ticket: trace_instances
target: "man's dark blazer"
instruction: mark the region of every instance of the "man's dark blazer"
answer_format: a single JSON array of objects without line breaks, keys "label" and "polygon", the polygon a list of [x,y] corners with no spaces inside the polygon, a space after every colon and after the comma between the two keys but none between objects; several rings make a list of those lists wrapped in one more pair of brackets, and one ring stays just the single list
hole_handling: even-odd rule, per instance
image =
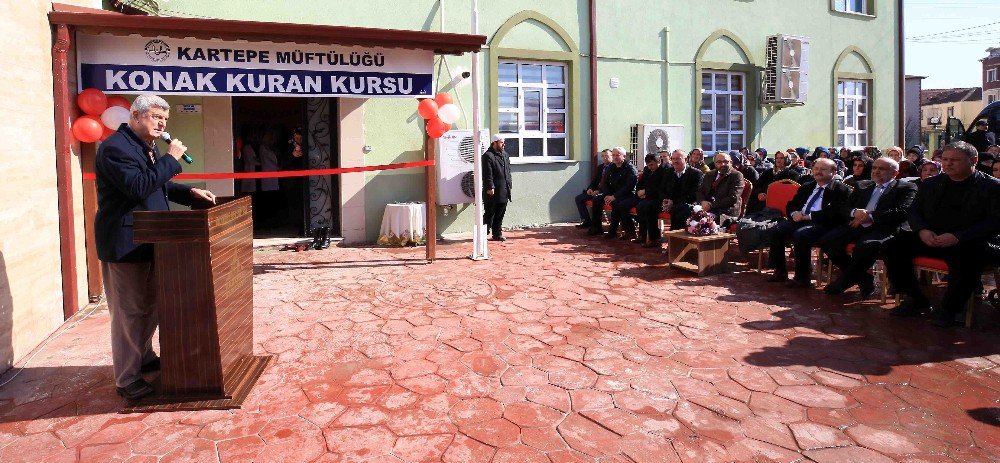
[{"label": "man's dark blazer", "polygon": [[610,168],[614,164],[610,163],[603,163],[597,168],[594,176],[591,181],[588,185],[587,190],[599,190],[600,182],[604,175],[606,170]]},{"label": "man's dark blazer", "polygon": [[[845,210],[851,191],[850,187],[838,180],[834,180],[826,186],[826,190],[823,194],[821,209],[812,213],[811,221],[817,224],[833,227],[847,222],[847,214]],[[789,217],[793,211],[801,211],[814,191],[817,185],[815,181],[811,181],[800,186],[796,194],[786,207]]]},{"label": "man's dark blazer", "polygon": [[702,171],[688,165],[679,178],[677,177],[676,172],[673,168],[665,169],[661,189],[663,199],[670,199],[676,204],[692,204],[696,201],[697,191],[705,175]]},{"label": "man's dark blazer", "polygon": [[636,168],[627,160],[620,166],[612,166],[605,181],[603,193],[614,196],[617,199],[622,199],[634,194],[637,181],[637,173]]},{"label": "man's dark blazer", "polygon": [[[881,232],[890,235],[897,233],[900,227],[907,219],[917,193],[917,188],[915,184],[895,179],[889,182],[886,190],[882,193],[874,210],[868,212],[872,219],[872,225],[862,229],[868,232]],[[844,213],[848,220],[852,219],[850,213],[855,209],[864,209],[869,201],[876,188],[876,183],[871,180],[858,181],[857,188],[851,193]]]},{"label": "man's dark blazer", "polygon": [[[971,179],[973,183],[966,193],[966,197],[961,203],[959,215],[963,220],[952,227],[954,235],[961,241],[991,239],[1000,233],[1000,181],[975,170]],[[908,219],[912,230],[916,232],[927,229],[939,234],[949,231],[932,229],[926,218],[934,215],[939,209],[939,203],[946,185],[947,175],[942,174],[925,179],[918,192]]]},{"label": "man's dark blazer", "polygon": [[505,151],[496,152],[491,146],[482,156],[482,172],[483,192],[493,189],[494,195],[484,195],[484,202],[491,203],[506,203],[511,201],[512,179],[509,157]]},{"label": "man's dark blazer", "polygon": [[[117,131],[102,142],[96,156],[95,167],[98,209],[95,218],[95,241],[99,259],[105,262],[147,262],[152,260],[153,249],[151,244],[136,244],[133,240],[133,211],[169,211],[169,201],[189,206],[192,202],[191,187],[168,181],[183,170],[177,160],[168,155],[161,156],[155,144],[151,147],[139,138],[127,124],[123,124]],[[155,164],[149,157],[150,152],[156,158]]]},{"label": "man's dark blazer", "polygon": [[649,167],[645,167],[642,174],[638,180],[636,186],[636,191],[645,190],[645,200],[661,201],[663,197],[662,187],[663,179],[666,172],[672,174],[672,170],[657,166],[656,170],[650,171]]},{"label": "man's dark blazer", "polygon": [[711,211],[714,213],[725,214],[731,216],[739,216],[741,209],[741,194],[744,187],[744,178],[742,173],[735,169],[731,169],[730,174],[723,178],[717,185],[714,196],[712,193],[712,185],[716,178],[718,171],[714,169],[705,175],[697,191],[696,198],[696,202],[707,201],[711,203]]}]

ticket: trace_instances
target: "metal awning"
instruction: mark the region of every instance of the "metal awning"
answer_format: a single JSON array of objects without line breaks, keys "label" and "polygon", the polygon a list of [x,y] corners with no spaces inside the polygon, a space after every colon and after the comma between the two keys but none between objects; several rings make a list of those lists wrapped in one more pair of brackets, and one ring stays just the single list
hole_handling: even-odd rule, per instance
[{"label": "metal awning", "polygon": [[456,55],[479,50],[486,42],[486,37],[481,35],[339,26],[175,17],[128,15],[115,12],[54,3],[53,11],[49,13],[49,23],[69,26],[78,31],[97,33],[160,35],[182,38],[189,37],[208,39],[236,40],[374,46],[378,47],[429,50],[437,54],[449,54]]}]

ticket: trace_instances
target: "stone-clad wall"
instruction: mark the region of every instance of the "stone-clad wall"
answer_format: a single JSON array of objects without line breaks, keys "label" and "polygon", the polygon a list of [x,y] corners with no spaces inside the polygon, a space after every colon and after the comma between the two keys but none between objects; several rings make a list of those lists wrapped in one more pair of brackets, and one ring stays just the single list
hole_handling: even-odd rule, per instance
[{"label": "stone-clad wall", "polygon": [[[53,110],[52,37],[47,17],[52,3],[42,0],[0,1],[0,88],[4,89],[0,103],[0,114],[4,115],[0,128],[0,264],[0,372],[30,352],[63,322]],[[82,193],[79,178],[79,164],[74,156],[74,203],[77,244],[79,307],[85,305],[87,296],[83,230]],[[100,8],[100,0],[63,2]]]}]

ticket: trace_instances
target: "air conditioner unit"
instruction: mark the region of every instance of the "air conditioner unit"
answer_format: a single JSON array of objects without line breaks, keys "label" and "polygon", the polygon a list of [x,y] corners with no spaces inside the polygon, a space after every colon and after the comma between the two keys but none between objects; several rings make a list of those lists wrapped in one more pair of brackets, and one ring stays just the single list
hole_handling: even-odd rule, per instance
[{"label": "air conditioner unit", "polygon": [[473,173],[475,156],[480,156],[488,149],[489,137],[489,130],[482,130],[480,134],[480,145],[478,149],[474,146],[472,130],[450,130],[437,140],[436,168],[438,177],[438,191],[437,200],[438,204],[464,204],[474,202],[474,182]]},{"label": "air conditioner unit", "polygon": [[656,155],[662,150],[672,151],[678,149],[684,149],[684,126],[674,124],[636,124],[631,127],[630,146],[630,158],[635,165],[640,168],[644,165],[643,158],[648,154]]},{"label": "air conditioner unit", "polygon": [[761,96],[761,103],[767,105],[801,105],[806,103],[808,92],[809,52],[809,39],[805,37],[785,35],[769,36],[767,40],[766,58],[767,62],[764,74]]}]

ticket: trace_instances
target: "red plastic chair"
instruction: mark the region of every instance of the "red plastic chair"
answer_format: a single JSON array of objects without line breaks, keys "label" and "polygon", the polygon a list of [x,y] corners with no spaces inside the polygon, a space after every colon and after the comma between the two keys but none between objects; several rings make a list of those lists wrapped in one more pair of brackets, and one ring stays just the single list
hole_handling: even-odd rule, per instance
[{"label": "red plastic chair", "polygon": [[[912,260],[919,277],[922,272],[931,273],[941,275],[947,275],[949,270],[946,262],[942,259],[922,256],[918,256]],[[966,329],[972,326],[976,304],[976,297],[974,293],[967,303],[966,310],[965,325]],[[993,274],[996,283],[1000,285],[1000,267],[990,266],[982,270],[982,274]],[[896,300],[897,306],[900,301],[900,295],[896,294]]]},{"label": "red plastic chair", "polygon": [[766,207],[780,210],[785,217],[788,217],[787,209],[787,205],[794,197],[800,186],[798,183],[791,180],[780,180],[769,185],[767,189],[765,203]]}]

